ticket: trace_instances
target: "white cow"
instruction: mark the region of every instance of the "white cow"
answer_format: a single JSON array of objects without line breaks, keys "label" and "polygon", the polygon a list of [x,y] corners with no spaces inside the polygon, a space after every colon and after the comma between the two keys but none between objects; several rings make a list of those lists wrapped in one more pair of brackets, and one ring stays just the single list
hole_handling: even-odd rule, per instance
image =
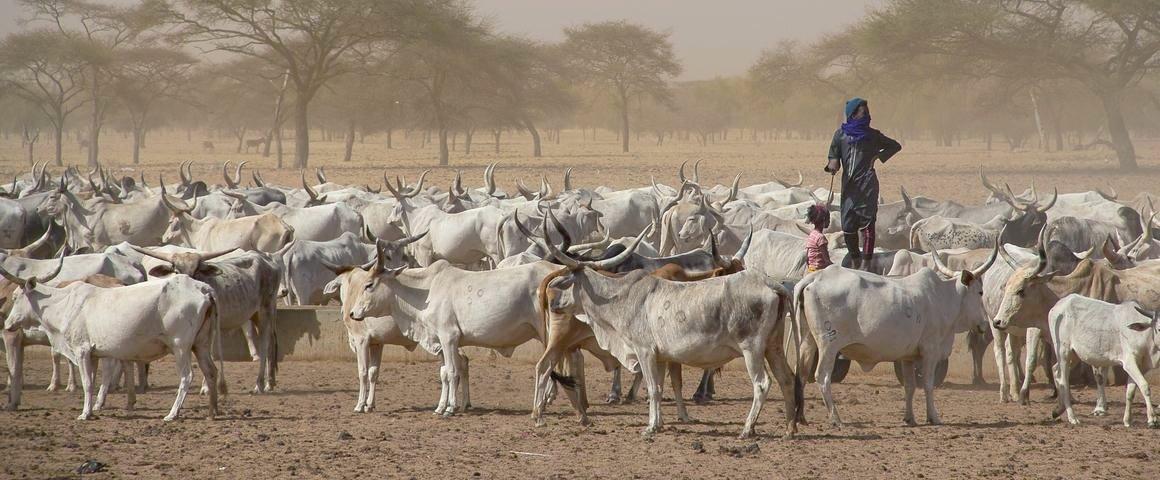
[{"label": "white cow", "polygon": [[[1145,376],[1150,370],[1160,367],[1160,328],[1156,313],[1145,311],[1136,301],[1115,305],[1072,293],[1060,301],[1049,312],[1049,327],[1058,362],[1056,381],[1060,389],[1061,405],[1066,412],[1068,423],[1079,424],[1073,410],[1070,396],[1069,373],[1072,355],[1105,374],[1097,376],[1098,400],[1093,415],[1100,416],[1107,413],[1103,378],[1111,366],[1121,366],[1132,380],[1127,384],[1123,423],[1126,428],[1131,426],[1131,405],[1137,387],[1143,393],[1148,426],[1152,428],[1160,427],[1160,423],[1155,416],[1150,398],[1150,386]],[[1052,416],[1058,416],[1061,412],[1057,409]]]},{"label": "white cow", "polygon": [[[149,362],[170,353],[174,354],[179,374],[179,383],[176,399],[165,420],[175,420],[183,403],[192,379],[191,356],[196,356],[199,367],[207,378],[210,416],[216,415],[218,388],[222,364],[214,365],[212,351],[215,347],[220,351],[220,337],[213,290],[207,285],[182,274],[166,280],[107,289],[79,282],[64,288],[54,288],[43,284],[55,276],[22,278],[0,269],[0,275],[23,286],[4,325],[5,331],[41,324],[49,335],[54,348],[79,367],[85,405],[77,420],[91,419],[93,409],[92,382],[96,358]],[[133,375],[126,375],[131,407],[133,400]]]},{"label": "white cow", "polygon": [[[914,425],[913,401],[916,363],[921,362],[922,372],[934,372],[936,364],[949,356],[955,335],[974,328],[981,332],[986,328],[982,302],[982,276],[995,261],[999,247],[997,242],[989,260],[977,269],[955,272],[944,265],[934,252],[935,270],[927,269],[903,278],[886,278],[875,274],[833,266],[806,277],[796,286],[794,295],[796,318],[800,331],[808,329],[808,340],[802,332],[801,341],[813,341],[820,349],[817,376],[832,424],[842,425],[831,393],[831,378],[833,367],[839,353],[857,362],[867,371],[880,362],[901,361],[906,402],[905,423]],[[924,375],[927,419],[930,424],[941,424],[933,399],[935,375]]]}]

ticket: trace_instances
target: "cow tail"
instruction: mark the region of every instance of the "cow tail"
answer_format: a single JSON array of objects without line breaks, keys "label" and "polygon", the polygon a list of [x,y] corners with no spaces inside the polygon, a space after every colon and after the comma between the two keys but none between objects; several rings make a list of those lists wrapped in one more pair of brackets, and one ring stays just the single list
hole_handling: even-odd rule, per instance
[{"label": "cow tail", "polygon": [[[555,271],[546,276],[540,283],[537,293],[538,306],[541,312],[543,337],[542,341],[546,346],[551,333],[549,333],[551,309],[550,311],[548,285],[556,278],[569,272],[569,268],[565,267]],[[549,373],[551,379],[567,390],[573,390],[577,387],[577,382],[575,378],[571,376],[565,376],[558,373],[553,366]]]},{"label": "cow tail", "polygon": [[796,291],[783,296],[779,292],[779,314],[782,319],[788,314],[790,318],[791,339],[795,345],[795,355],[797,359],[797,366],[794,370],[794,379],[793,394],[796,420],[804,423],[804,400],[803,371],[801,367],[801,333],[796,319],[798,315],[797,308],[798,303]]},{"label": "cow tail", "polygon": [[279,355],[277,335],[277,311],[274,299],[270,299],[269,312],[267,316],[270,332],[270,343],[268,353],[269,357],[268,361],[269,369],[269,374],[266,381],[273,387],[276,383],[276,377],[278,370],[278,363]]},{"label": "cow tail", "polygon": [[551,379],[567,390],[575,390],[577,386],[577,382],[575,378],[571,376],[565,376],[558,373],[553,368],[549,373]]},{"label": "cow tail", "polygon": [[[807,321],[804,308],[804,290],[812,281],[812,277],[801,281],[795,288],[793,293],[791,315],[791,326],[793,341],[795,345],[797,360],[795,371],[795,396],[801,392],[798,387],[801,383],[805,370],[808,368],[802,354],[802,350],[804,342],[802,328],[803,323]],[[802,408],[800,403],[798,408]]]},{"label": "cow tail", "polygon": [[219,311],[215,294],[209,293],[210,305],[207,313],[211,317],[213,342],[211,348],[211,352],[216,349],[216,355],[211,354],[211,358],[216,356],[218,362],[217,383],[219,393],[223,398],[228,392],[228,386],[225,379],[224,366],[224,351],[222,337]]}]

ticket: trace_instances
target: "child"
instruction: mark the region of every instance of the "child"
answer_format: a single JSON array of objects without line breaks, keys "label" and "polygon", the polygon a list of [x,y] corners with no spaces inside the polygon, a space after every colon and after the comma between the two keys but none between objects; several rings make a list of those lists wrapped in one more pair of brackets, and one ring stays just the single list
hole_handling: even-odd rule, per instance
[{"label": "child", "polygon": [[807,214],[807,219],[814,227],[806,239],[807,272],[813,272],[821,270],[832,264],[828,249],[828,241],[822,231],[830,225],[830,215],[827,206],[819,203],[811,206]]}]

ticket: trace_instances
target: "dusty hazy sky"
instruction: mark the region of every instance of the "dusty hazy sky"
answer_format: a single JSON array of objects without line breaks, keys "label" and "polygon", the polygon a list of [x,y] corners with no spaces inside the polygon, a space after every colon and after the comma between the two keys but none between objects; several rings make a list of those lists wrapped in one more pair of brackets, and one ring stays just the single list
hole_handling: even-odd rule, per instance
[{"label": "dusty hazy sky", "polygon": [[[562,28],[587,22],[623,19],[671,32],[677,55],[683,62],[685,69],[682,79],[703,79],[743,73],[762,50],[783,39],[811,40],[855,21],[864,14],[868,5],[879,4],[879,0],[536,0],[474,0],[479,14],[490,17],[501,31],[523,35],[533,39],[555,41],[563,39]],[[17,29],[16,18],[23,15],[15,0],[0,0],[0,35]]]}]

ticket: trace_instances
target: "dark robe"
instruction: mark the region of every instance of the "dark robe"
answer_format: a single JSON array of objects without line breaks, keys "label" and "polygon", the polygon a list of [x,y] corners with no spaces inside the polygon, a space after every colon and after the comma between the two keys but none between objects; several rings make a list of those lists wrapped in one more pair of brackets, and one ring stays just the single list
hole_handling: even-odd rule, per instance
[{"label": "dark robe", "polygon": [[829,151],[828,158],[840,160],[840,168],[842,172],[841,195],[841,220],[843,232],[854,233],[872,224],[877,215],[879,192],[879,184],[873,164],[876,159],[885,162],[901,150],[901,145],[896,141],[884,135],[879,130],[871,129],[862,140],[855,142],[839,128],[835,133]]}]

